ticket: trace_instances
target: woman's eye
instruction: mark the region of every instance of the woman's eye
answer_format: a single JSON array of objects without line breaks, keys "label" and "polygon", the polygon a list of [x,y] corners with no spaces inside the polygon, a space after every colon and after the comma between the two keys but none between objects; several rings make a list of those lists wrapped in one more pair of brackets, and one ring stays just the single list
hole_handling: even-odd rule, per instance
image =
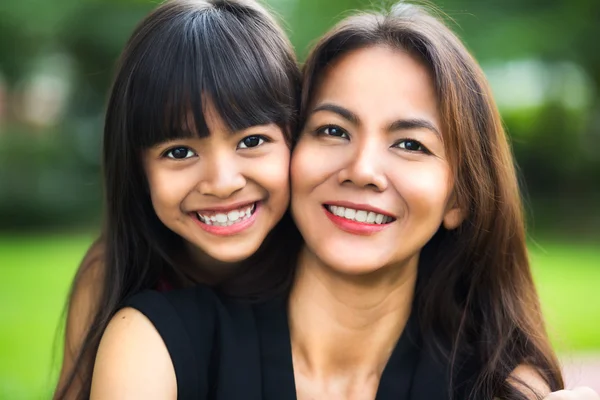
[{"label": "woman's eye", "polygon": [[196,155],[197,154],[190,149],[186,147],[177,147],[169,150],[164,153],[165,156],[172,159],[176,159],[179,160],[188,158],[192,157]]},{"label": "woman's eye", "polygon": [[348,138],[349,137],[347,132],[343,129],[337,126],[324,126],[326,127],[319,128],[317,131],[318,134],[328,136],[344,138]]},{"label": "woman's eye", "polygon": [[237,148],[240,149],[247,149],[256,147],[261,145],[266,141],[263,137],[256,135],[252,136],[250,136],[246,137],[239,142]]},{"label": "woman's eye", "polygon": [[419,141],[411,139],[403,139],[395,144],[394,146],[398,148],[412,152],[419,152],[428,153],[428,150]]}]

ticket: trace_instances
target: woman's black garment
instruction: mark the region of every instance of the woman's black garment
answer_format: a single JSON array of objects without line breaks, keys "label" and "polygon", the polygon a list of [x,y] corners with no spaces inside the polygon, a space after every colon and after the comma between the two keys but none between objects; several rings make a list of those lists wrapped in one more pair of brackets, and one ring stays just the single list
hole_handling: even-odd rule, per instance
[{"label": "woman's black garment", "polygon": [[[147,316],[157,329],[167,347],[175,369],[179,399],[244,400],[296,400],[289,327],[287,319],[286,298],[280,298],[259,304],[249,304],[217,295],[211,289],[200,286],[194,288],[165,292],[146,291],[131,298],[125,305],[135,308]],[[415,400],[419,399],[436,400],[449,399],[447,370],[423,343],[416,318],[413,312],[383,372],[377,394],[376,400]],[[468,397],[455,393],[454,399],[462,399]]]}]

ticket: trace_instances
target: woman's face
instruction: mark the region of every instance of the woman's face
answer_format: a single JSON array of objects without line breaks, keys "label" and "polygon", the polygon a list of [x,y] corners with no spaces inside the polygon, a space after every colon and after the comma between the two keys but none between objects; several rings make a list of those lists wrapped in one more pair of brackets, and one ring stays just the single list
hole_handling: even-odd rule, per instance
[{"label": "woman's face", "polygon": [[443,223],[451,230],[462,221],[460,210],[454,207],[452,200],[452,176],[443,145],[439,111],[432,79],[426,67],[408,53],[386,47],[371,47],[354,51],[342,57],[326,69],[312,99],[307,121],[292,159],[291,167],[293,215],[310,251],[329,267],[346,273],[361,274],[375,271],[382,267],[417,261],[420,251]]},{"label": "woman's face", "polygon": [[144,152],[143,160],[153,206],[157,215],[164,225],[182,237],[201,255],[205,254],[217,260],[225,262],[236,262],[247,258],[255,253],[267,235],[282,217],[289,203],[289,163],[290,151],[281,129],[276,125],[254,126],[242,131],[230,132],[212,106],[208,101],[205,118],[210,133],[209,137],[184,139],[161,143]]}]

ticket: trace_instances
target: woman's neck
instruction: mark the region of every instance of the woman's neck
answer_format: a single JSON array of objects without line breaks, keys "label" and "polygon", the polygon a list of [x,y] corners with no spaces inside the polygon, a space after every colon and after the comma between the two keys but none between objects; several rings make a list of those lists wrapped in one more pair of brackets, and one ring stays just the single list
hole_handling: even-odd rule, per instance
[{"label": "woman's neck", "polygon": [[351,276],[340,274],[320,262],[306,247],[300,257],[296,278],[290,295],[289,312],[293,359],[297,383],[310,379],[312,388],[322,388],[319,398],[331,391],[342,391],[340,398],[363,397],[356,390],[364,392],[365,384],[374,397],[383,370],[406,324],[410,313],[417,273],[418,256],[401,266],[386,267],[367,276]]}]

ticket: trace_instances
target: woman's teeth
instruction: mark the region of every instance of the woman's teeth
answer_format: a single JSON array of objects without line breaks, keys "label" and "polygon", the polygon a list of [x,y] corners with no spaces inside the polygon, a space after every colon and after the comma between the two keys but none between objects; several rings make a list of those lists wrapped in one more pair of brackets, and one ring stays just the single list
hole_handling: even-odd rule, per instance
[{"label": "woman's teeth", "polygon": [[203,213],[197,212],[197,218],[202,222],[208,225],[221,226],[229,226],[240,222],[249,218],[254,212],[256,207],[256,203],[254,203],[250,206],[246,206],[242,208],[230,211],[226,213]]},{"label": "woman's teeth", "polygon": [[374,224],[384,224],[392,222],[394,219],[391,217],[381,214],[364,210],[358,210],[350,208],[338,206],[330,205],[325,205],[328,211],[335,215],[349,220],[353,220],[358,222]]}]

